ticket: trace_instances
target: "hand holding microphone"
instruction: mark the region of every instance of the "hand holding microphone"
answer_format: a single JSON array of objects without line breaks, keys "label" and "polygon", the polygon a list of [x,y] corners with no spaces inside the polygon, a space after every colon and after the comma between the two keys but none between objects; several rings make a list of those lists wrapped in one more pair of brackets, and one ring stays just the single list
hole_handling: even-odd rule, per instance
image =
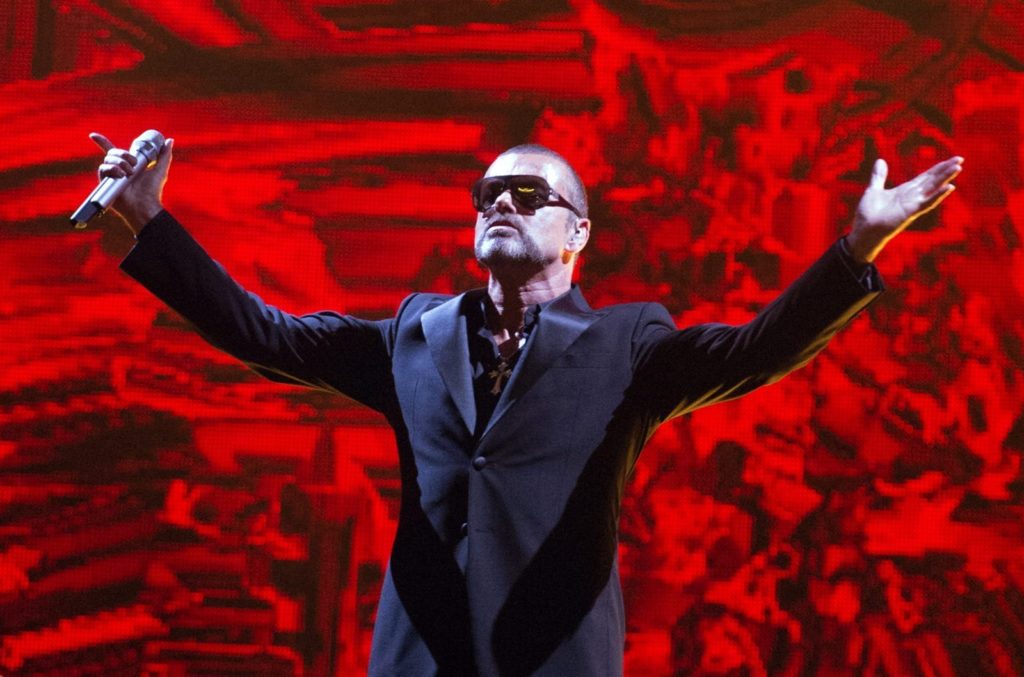
[{"label": "hand holding microphone", "polygon": [[135,233],[162,209],[162,193],[171,160],[173,139],[167,139],[165,144],[163,135],[154,130],[148,130],[134,140],[129,150],[119,149],[103,134],[93,133],[89,137],[107,153],[98,171],[100,183],[71,217],[72,223],[78,228],[84,228],[89,220],[112,206],[115,210]]}]

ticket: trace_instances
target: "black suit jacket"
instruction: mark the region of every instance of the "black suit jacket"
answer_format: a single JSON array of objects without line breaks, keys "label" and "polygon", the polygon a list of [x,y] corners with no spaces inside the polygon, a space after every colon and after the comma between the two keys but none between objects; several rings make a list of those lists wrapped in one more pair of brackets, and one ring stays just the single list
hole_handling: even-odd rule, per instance
[{"label": "black suit jacket", "polygon": [[645,302],[591,310],[577,287],[543,308],[516,368],[482,436],[474,442],[475,414],[465,314],[482,289],[454,297],[417,293],[404,300],[393,320],[367,321],[328,312],[295,317],[266,304],[237,285],[165,211],[146,227],[122,267],[196,326],[207,339],[268,377],[342,393],[383,413],[395,431],[402,481],[401,515],[377,614],[370,670],[373,675],[621,675],[625,627],[616,556],[619,510],[626,482],[645,442],[661,422],[702,406],[741,395],[804,364],[878,293],[857,280],[836,245],[751,322],[738,326],[707,324],[678,331],[664,307]]}]

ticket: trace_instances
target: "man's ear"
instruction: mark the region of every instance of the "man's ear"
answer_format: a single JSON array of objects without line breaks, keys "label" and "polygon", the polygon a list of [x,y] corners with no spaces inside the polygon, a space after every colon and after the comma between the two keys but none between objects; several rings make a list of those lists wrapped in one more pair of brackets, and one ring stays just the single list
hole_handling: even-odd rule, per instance
[{"label": "man's ear", "polygon": [[566,251],[577,254],[584,248],[589,239],[591,223],[589,219],[581,218],[576,220],[569,235],[569,237],[565,246]]}]

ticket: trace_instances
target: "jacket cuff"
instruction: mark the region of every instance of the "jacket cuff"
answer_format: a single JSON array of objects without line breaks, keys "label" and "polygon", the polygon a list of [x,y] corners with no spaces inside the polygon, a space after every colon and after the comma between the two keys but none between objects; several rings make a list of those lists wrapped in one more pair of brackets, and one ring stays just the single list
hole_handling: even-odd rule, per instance
[{"label": "jacket cuff", "polygon": [[166,209],[163,209],[144,225],[135,236],[136,242],[153,236],[154,231],[159,231],[166,228],[169,224],[175,221]]},{"label": "jacket cuff", "polygon": [[885,290],[885,286],[880,274],[874,264],[869,262],[858,262],[853,256],[845,236],[838,239],[836,246],[840,259],[853,278],[868,292],[880,292]]}]

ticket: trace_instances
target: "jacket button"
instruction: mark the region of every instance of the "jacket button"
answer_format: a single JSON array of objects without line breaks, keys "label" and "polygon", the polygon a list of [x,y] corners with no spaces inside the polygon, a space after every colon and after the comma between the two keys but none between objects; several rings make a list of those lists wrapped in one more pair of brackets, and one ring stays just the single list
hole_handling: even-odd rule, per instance
[{"label": "jacket button", "polygon": [[472,462],[473,467],[477,470],[482,470],[488,463],[487,459],[483,456],[479,456],[474,458]]},{"label": "jacket button", "polygon": [[467,522],[463,522],[460,528],[460,532],[462,536],[466,536],[468,533],[468,524]]}]

